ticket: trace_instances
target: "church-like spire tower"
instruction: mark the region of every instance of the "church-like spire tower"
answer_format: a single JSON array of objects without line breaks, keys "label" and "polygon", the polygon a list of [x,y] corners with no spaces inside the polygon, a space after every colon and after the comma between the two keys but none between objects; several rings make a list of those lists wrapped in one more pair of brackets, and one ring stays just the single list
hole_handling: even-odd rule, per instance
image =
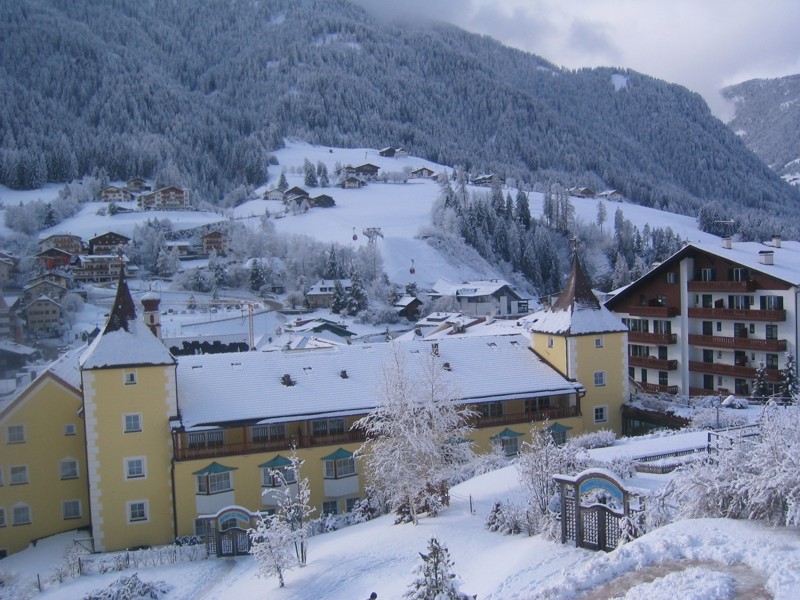
[{"label": "church-like spire tower", "polygon": [[103,333],[117,331],[121,329],[130,332],[130,325],[136,318],[136,310],[125,277],[123,264],[121,264],[116,297],[107,323],[104,329]]}]

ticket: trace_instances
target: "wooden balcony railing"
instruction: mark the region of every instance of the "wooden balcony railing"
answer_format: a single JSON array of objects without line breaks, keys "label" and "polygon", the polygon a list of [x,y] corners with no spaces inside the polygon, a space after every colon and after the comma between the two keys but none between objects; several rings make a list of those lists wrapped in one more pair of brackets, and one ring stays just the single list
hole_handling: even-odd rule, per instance
[{"label": "wooden balcony railing", "polygon": [[629,356],[628,361],[629,365],[665,371],[672,371],[677,370],[678,366],[677,360],[659,359],[653,356],[643,357]]},{"label": "wooden balcony railing", "polygon": [[786,339],[780,340],[759,339],[740,337],[730,337],[707,335],[689,334],[688,339],[690,345],[730,349],[753,350],[758,350],[774,352],[784,352],[787,347]]},{"label": "wooden balcony railing", "polygon": [[689,292],[750,292],[755,290],[755,283],[750,281],[709,281],[693,280],[686,283]]},{"label": "wooden balcony railing", "polygon": [[[689,361],[689,371],[730,376],[739,378],[754,379],[756,376],[756,368],[742,365],[735,365],[720,363],[714,363],[699,361]],[[765,369],[766,379],[772,382],[780,382],[780,371],[777,369],[769,369]]]},{"label": "wooden balcony railing", "polygon": [[527,423],[534,421],[541,421],[582,416],[577,406],[559,407],[545,409],[538,411],[530,412],[512,413],[504,415],[491,417],[487,416],[482,416],[476,419],[472,424],[477,428],[482,428]]},{"label": "wooden balcony railing", "polygon": [[758,310],[736,309],[693,307],[688,307],[688,316],[692,318],[730,320],[753,321],[782,322],[786,320],[786,310]]},{"label": "wooden balcony railing", "polygon": [[669,385],[661,385],[652,383],[640,382],[635,382],[636,386],[640,388],[642,391],[650,393],[665,393],[673,395],[677,395],[679,392],[679,387],[676,385],[667,386]]},{"label": "wooden balcony railing", "polygon": [[666,345],[675,344],[677,341],[677,335],[673,333],[666,334],[660,333],[634,332],[632,331],[628,333],[628,342],[661,345]]},{"label": "wooden balcony railing", "polygon": [[659,318],[671,318],[677,316],[680,312],[678,307],[652,306],[647,306],[631,305],[624,308],[631,316],[641,316]]},{"label": "wooden balcony railing", "polygon": [[354,443],[359,443],[365,441],[365,434],[361,429],[338,434],[323,436],[290,436],[284,439],[263,441],[262,442],[252,441],[237,443],[225,443],[220,445],[204,447],[179,447],[176,443],[174,451],[176,460],[208,459],[227,456],[251,454],[269,452],[290,451],[293,447],[303,448]]}]

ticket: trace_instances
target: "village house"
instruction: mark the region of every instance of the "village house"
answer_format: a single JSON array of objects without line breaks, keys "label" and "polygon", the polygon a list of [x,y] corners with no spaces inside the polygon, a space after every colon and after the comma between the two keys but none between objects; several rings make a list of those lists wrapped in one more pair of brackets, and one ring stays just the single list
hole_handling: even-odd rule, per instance
[{"label": "village house", "polygon": [[325,194],[321,194],[315,197],[310,198],[310,203],[311,207],[318,207],[329,208],[335,206],[335,202],[332,196]]},{"label": "village house", "polygon": [[47,295],[42,295],[32,301],[24,305],[20,311],[21,316],[25,319],[27,333],[35,333],[41,331],[54,331],[60,324],[62,314],[60,303]]},{"label": "village house", "polygon": [[52,270],[66,267],[70,264],[73,255],[66,251],[52,247],[51,247],[36,254],[34,258],[34,263],[39,267],[48,270]]},{"label": "village house", "polygon": [[354,167],[354,174],[359,177],[369,180],[374,179],[377,175],[379,171],[379,167],[370,163],[365,164]]},{"label": "village house", "polygon": [[591,188],[581,187],[572,187],[567,189],[568,195],[579,198],[594,198],[596,194]]},{"label": "village house", "polygon": [[597,194],[598,198],[611,200],[614,201],[621,201],[623,197],[621,193],[615,189],[606,190]]},{"label": "village house", "polygon": [[105,202],[124,202],[133,200],[134,196],[129,189],[122,188],[117,186],[110,185],[100,189],[99,200]]},{"label": "village house", "polygon": [[358,177],[352,175],[346,177],[342,179],[339,185],[344,189],[357,189],[367,185],[366,182]]},{"label": "village house", "polygon": [[419,318],[419,312],[422,306],[422,301],[415,297],[408,295],[404,295],[393,304],[393,307],[399,316],[405,318],[410,321],[414,321]]},{"label": "village house", "polygon": [[481,280],[458,283],[441,278],[433,285],[433,291],[428,294],[431,299],[435,300],[443,297],[452,298],[457,304],[461,312],[466,315],[475,316],[494,314],[499,316],[516,315],[523,315],[529,312],[529,298],[522,295],[510,284],[503,280]]},{"label": "village house", "polygon": [[410,174],[411,178],[421,178],[425,179],[430,178],[434,175],[434,171],[427,167],[421,167],[417,169],[412,170]]},{"label": "village house", "polygon": [[209,231],[201,236],[203,249],[204,254],[210,254],[213,250],[219,255],[225,255],[227,252],[227,236],[223,233],[219,231]]},{"label": "village house", "polygon": [[165,242],[165,246],[168,250],[172,251],[173,249],[176,250],[179,256],[186,256],[190,254],[192,246],[191,240],[169,240]]},{"label": "village house", "polygon": [[379,155],[383,157],[394,157],[396,152],[395,148],[390,146],[379,150]]},{"label": "village house", "polygon": [[39,240],[38,243],[40,251],[46,250],[50,248],[56,248],[65,251],[72,255],[80,254],[84,249],[82,240],[80,236],[64,233],[53,234]]},{"label": "village house", "polygon": [[285,191],[283,194],[282,199],[287,203],[298,198],[308,198],[309,196],[307,191],[301,187],[297,186],[293,186]]},{"label": "village house", "polygon": [[279,188],[274,188],[264,192],[263,196],[262,196],[264,200],[282,201],[284,196],[283,192]]},{"label": "village house", "polygon": [[98,255],[80,255],[76,257],[71,266],[71,271],[76,282],[84,282],[88,281],[97,282],[107,282],[116,280],[119,276],[121,264],[125,264],[127,269],[128,260],[126,256],[114,254]]},{"label": "village house", "polygon": [[[59,302],[67,291],[67,287],[65,283],[61,283],[57,281],[51,280],[40,276],[28,282],[23,288],[23,302],[28,303],[41,296],[46,296],[58,302]],[[62,279],[66,282],[66,277]]]},{"label": "village house", "polygon": [[128,237],[114,232],[108,232],[92,238],[88,241],[89,249],[89,253],[95,255],[105,255],[117,253],[120,247],[126,246],[132,240]]},{"label": "village house", "polygon": [[133,177],[127,181],[126,185],[126,189],[131,192],[139,192],[150,191],[150,186],[144,178],[140,177]]},{"label": "village house", "polygon": [[442,340],[331,346],[315,350],[226,353],[172,357],[159,338],[158,301],[146,305],[140,318],[123,275],[106,325],[89,347],[59,360],[10,403],[0,406],[1,470],[11,484],[0,486],[0,515],[11,526],[4,530],[0,552],[18,552],[36,538],[90,524],[94,551],[106,551],[171,543],[176,536],[199,535],[213,554],[226,555],[248,550],[236,533],[252,525],[258,512],[273,509],[279,486],[271,469],[284,468],[293,449],[305,465],[301,474],[310,484],[310,503],[321,515],[349,512],[364,495],[364,466],[355,453],[364,439],[363,431],[351,430],[351,425],[381,403],[374,381],[393,352],[401,354],[409,378],[420,377],[427,363],[435,366],[460,389],[454,401],[477,412],[470,438],[479,452],[489,452],[496,443],[511,457],[530,439],[531,423],[546,424],[553,437],[562,443],[571,435],[608,428],[618,431],[619,414],[626,397],[625,327],[605,309],[585,299],[576,260],[566,288],[552,314],[544,312],[531,316],[528,333],[494,336],[453,336]]},{"label": "village house", "polygon": [[321,308],[329,308],[333,300],[337,281],[345,292],[351,291],[352,283],[350,279],[328,280],[322,279],[310,287],[305,295],[307,306],[312,309]]},{"label": "village house", "polygon": [[775,393],[789,351],[796,352],[799,343],[797,298],[800,293],[800,242],[786,242],[776,235],[769,243],[737,242],[726,239],[719,243],[690,243],[611,298],[606,305],[629,326],[628,366],[630,379],[643,391],[689,395],[750,395],[757,368],[764,364],[770,395]]},{"label": "village house", "polygon": [[183,210],[191,208],[188,190],[174,185],[171,185],[152,192],[140,194],[137,199],[137,204],[138,208],[143,210],[150,209],[164,209]]},{"label": "village house", "polygon": [[2,285],[11,280],[16,275],[16,261],[9,257],[0,256],[0,290]]}]

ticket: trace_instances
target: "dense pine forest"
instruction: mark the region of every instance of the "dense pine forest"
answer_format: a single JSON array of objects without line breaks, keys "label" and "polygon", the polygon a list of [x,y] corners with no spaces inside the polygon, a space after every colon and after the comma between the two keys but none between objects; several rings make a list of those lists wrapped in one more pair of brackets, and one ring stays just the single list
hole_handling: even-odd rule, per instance
[{"label": "dense pine forest", "polygon": [[412,153],[477,174],[491,172],[520,183],[618,189],[635,202],[692,215],[713,200],[730,210],[765,209],[774,215],[789,214],[799,196],[751,153],[732,132],[713,116],[698,94],[638,73],[605,68],[568,71],[484,37],[439,24],[395,26],[378,21],[345,0],[190,2],[174,0],[24,0],[0,5],[0,43],[4,57],[0,82],[0,182],[14,188],[31,188],[99,172],[118,180],[137,174],[192,187],[195,198],[214,203],[233,187],[276,179],[280,170],[270,165],[270,153],[291,136],[314,143],[350,147],[402,146]]}]

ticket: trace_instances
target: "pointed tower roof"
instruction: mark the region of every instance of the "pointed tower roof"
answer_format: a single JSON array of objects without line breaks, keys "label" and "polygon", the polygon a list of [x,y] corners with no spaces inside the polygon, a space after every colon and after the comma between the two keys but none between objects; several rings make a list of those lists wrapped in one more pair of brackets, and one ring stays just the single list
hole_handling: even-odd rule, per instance
[{"label": "pointed tower roof", "polygon": [[80,358],[81,369],[166,365],[175,364],[175,360],[160,340],[156,338],[147,326],[137,318],[135,306],[125,279],[124,268],[121,268],[116,297],[109,317],[102,331],[91,344]]},{"label": "pointed tower roof", "polygon": [[620,319],[600,303],[592,290],[589,280],[581,266],[575,249],[573,253],[572,268],[564,289],[551,309],[538,312],[525,319],[531,326],[531,331],[563,335],[584,335],[627,331],[627,328]]}]

